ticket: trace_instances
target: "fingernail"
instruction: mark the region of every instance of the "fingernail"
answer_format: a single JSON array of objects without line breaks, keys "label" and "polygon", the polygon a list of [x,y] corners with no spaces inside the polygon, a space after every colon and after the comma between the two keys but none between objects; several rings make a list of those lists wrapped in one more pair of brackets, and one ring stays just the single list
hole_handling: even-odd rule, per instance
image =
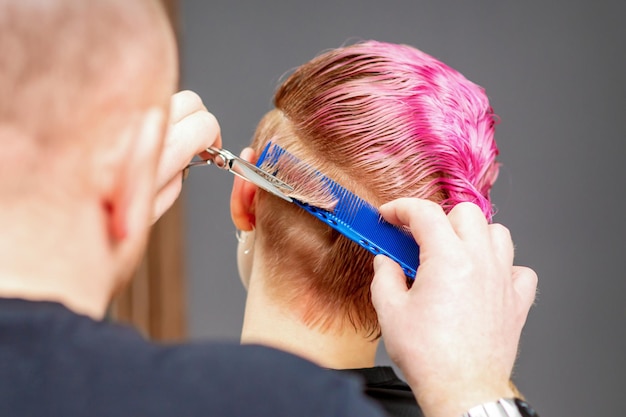
[{"label": "fingernail", "polygon": [[382,255],[378,255],[374,257],[374,264],[373,262],[374,269],[375,271],[379,269],[383,266],[384,261]]}]

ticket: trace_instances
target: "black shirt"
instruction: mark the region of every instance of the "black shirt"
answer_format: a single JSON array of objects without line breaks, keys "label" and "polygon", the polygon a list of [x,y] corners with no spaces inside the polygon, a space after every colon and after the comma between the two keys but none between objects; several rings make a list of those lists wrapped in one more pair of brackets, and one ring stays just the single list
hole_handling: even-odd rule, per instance
[{"label": "black shirt", "polygon": [[75,314],[60,304],[0,298],[0,416],[23,417],[125,417],[253,416],[258,417],[352,416],[357,417],[382,416],[377,407],[364,398],[358,381],[325,371],[300,358],[266,347],[200,343],[180,345],[160,345],[146,341],[133,329]]},{"label": "black shirt", "polygon": [[408,384],[399,378],[391,367],[378,367],[343,370],[340,372],[360,375],[364,381],[366,395],[380,403],[390,417],[423,417],[423,414]]}]

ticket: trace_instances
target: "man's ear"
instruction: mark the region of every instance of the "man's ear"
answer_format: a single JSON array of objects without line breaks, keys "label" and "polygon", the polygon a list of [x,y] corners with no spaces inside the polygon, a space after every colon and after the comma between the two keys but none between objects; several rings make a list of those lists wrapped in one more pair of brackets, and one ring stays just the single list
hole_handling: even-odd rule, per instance
[{"label": "man's ear", "polygon": [[120,139],[124,143],[118,147],[114,160],[118,163],[111,165],[114,171],[111,176],[110,187],[104,195],[102,205],[107,215],[109,235],[112,242],[121,242],[138,229],[142,232],[148,229],[150,222],[150,216],[155,194],[155,184],[156,170],[162,147],[164,131],[164,113],[162,109],[152,108],[141,114],[139,118],[125,130]]},{"label": "man's ear", "polygon": [[[254,228],[256,219],[255,220],[254,198],[259,187],[235,175],[230,201],[231,215],[234,224],[237,229],[244,231],[249,231]],[[256,154],[254,150],[250,148],[245,148],[241,153],[240,157],[253,164],[256,160]]]}]

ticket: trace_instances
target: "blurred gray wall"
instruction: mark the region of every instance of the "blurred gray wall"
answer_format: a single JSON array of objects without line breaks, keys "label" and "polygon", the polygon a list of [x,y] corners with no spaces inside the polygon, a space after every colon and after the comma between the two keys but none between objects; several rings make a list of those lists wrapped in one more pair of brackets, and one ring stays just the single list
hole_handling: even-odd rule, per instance
[{"label": "blurred gray wall", "polygon": [[[219,0],[203,1],[182,0],[183,86],[197,91],[221,122],[225,147],[237,152],[247,144],[260,117],[271,108],[271,97],[281,75],[322,51],[360,38],[411,44],[437,57],[464,73],[468,78],[485,87],[501,121],[497,133],[503,167],[493,197],[499,209],[496,220],[510,227],[517,246],[517,263],[533,266],[540,276],[539,295],[525,330],[516,373],[517,384],[543,416],[624,416],[622,377],[626,374],[626,300],[624,196],[626,174],[623,140],[626,132],[626,48],[625,2],[619,1],[374,1]],[[237,339],[241,325],[245,293],[238,280],[235,263],[235,238],[227,207],[232,175],[212,169],[195,171],[186,184],[186,242],[190,328],[193,338]],[[379,362],[390,363],[382,351]]]}]

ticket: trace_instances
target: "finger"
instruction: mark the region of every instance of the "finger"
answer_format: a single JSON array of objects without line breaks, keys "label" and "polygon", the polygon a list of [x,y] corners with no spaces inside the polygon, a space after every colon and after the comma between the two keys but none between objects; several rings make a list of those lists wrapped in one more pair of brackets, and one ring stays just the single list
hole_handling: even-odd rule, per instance
[{"label": "finger", "polygon": [[385,307],[389,300],[397,300],[400,295],[408,291],[406,284],[406,277],[400,266],[395,262],[383,255],[377,255],[374,259],[374,277],[371,286],[372,302],[378,314],[384,313]]},{"label": "finger", "polygon": [[191,149],[190,143],[195,145],[193,147],[196,151],[194,155],[211,146],[221,147],[221,132],[219,123],[213,114],[205,110],[199,110],[186,116],[175,124],[170,126],[166,140],[166,146],[183,142],[182,149]]},{"label": "finger", "polygon": [[170,102],[170,124],[174,124],[177,123],[189,115],[199,111],[205,111],[207,110],[199,95],[192,91],[188,90],[184,90],[173,95]]},{"label": "finger", "polygon": [[250,163],[254,164],[256,161],[256,153],[253,148],[247,147],[242,150],[240,154],[240,158]]},{"label": "finger", "polygon": [[487,220],[482,211],[477,205],[469,202],[463,202],[458,204],[452,209],[448,215],[448,218],[456,234],[464,241],[470,240],[475,242],[480,240],[483,244],[488,238],[487,228],[488,224]]},{"label": "finger", "polygon": [[491,249],[499,261],[508,265],[512,265],[514,257],[514,247],[510,232],[506,227],[497,223],[488,225],[488,232],[490,236],[491,244]]},{"label": "finger", "polygon": [[211,114],[205,111],[201,111],[188,116],[176,124],[170,127],[164,149],[162,158],[157,175],[157,185],[161,187],[165,186],[178,171],[182,171],[196,154],[198,154],[208,147],[213,146],[221,147],[221,138],[219,125],[215,117]]},{"label": "finger", "polygon": [[408,225],[414,238],[420,247],[421,254],[432,249],[445,250],[447,246],[457,239],[456,235],[445,213],[441,207],[432,201],[413,198],[402,198],[386,204],[380,207],[380,211],[384,218],[391,223],[398,225]]},{"label": "finger", "polygon": [[154,224],[174,203],[180,194],[182,187],[182,172],[172,178],[170,182],[164,187],[159,190],[155,199],[153,216],[152,220]]},{"label": "finger", "polygon": [[535,300],[537,290],[538,278],[536,272],[530,268],[519,266],[513,266],[512,273],[513,288],[519,296],[521,303],[520,307],[522,311],[520,312],[524,318],[526,317]]}]

